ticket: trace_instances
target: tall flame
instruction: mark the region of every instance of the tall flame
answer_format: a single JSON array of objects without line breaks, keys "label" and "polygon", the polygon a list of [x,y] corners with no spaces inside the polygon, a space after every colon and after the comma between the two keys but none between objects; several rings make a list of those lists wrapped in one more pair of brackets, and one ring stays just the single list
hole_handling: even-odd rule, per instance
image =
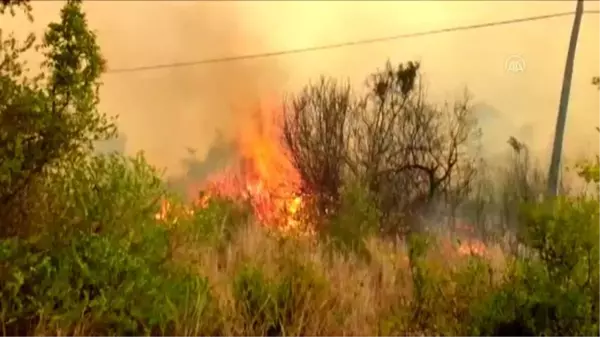
[{"label": "tall flame", "polygon": [[[224,170],[214,174],[199,184],[190,185],[191,192],[195,195],[194,205],[201,208],[206,207],[211,197],[222,197],[241,202],[248,202],[251,206],[255,217],[262,224],[287,233],[302,234],[315,234],[311,227],[297,218],[303,204],[303,197],[299,194],[300,176],[290,161],[283,145],[282,147],[279,120],[282,110],[273,105],[267,106],[263,105],[250,120],[242,120],[237,130],[235,141],[238,160]],[[486,247],[481,241],[471,239],[463,241],[456,249],[460,255],[485,255]],[[163,202],[160,212],[156,215],[157,219],[167,219],[172,211],[169,203]],[[456,229],[461,232],[472,232],[473,228],[465,224],[458,224]],[[193,214],[192,210],[187,210],[183,213]],[[177,221],[177,216],[172,216],[172,221]]]},{"label": "tall flame", "polygon": [[[194,202],[196,206],[205,207],[211,196],[216,196],[249,203],[257,220],[266,226],[273,227],[285,232],[293,231],[298,232],[301,222],[296,219],[298,213],[302,206],[302,197],[298,194],[300,179],[299,175],[290,162],[284,148],[281,144],[280,129],[277,121],[282,111],[274,105],[266,106],[262,105],[251,119],[241,120],[235,140],[238,160],[232,165],[224,170],[214,174],[199,185],[190,186],[194,193],[199,196]],[[170,207],[164,204],[156,218],[165,218]],[[304,230],[304,234],[311,233]]]}]

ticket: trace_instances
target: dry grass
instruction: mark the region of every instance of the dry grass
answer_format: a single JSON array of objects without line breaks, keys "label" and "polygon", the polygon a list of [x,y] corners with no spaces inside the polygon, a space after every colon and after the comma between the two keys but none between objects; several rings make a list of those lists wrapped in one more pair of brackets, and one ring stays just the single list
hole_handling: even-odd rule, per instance
[{"label": "dry grass", "polygon": [[[233,282],[244,268],[251,265],[263,272],[267,279],[275,280],[283,277],[294,269],[309,268],[315,271],[315,278],[325,280],[325,288],[314,294],[294,294],[300,297],[313,299],[292,310],[297,317],[292,317],[292,326],[305,335],[377,335],[394,333],[399,334],[418,334],[410,311],[414,306],[414,283],[406,248],[403,242],[384,242],[376,238],[369,238],[366,243],[370,255],[369,259],[359,258],[355,255],[330,250],[322,243],[307,239],[286,239],[275,236],[259,226],[250,225],[237,232],[225,249],[201,245],[184,245],[177,247],[173,256],[176,262],[192,266],[197,273],[208,278],[212,286],[213,294],[217,299],[222,325],[221,334],[251,334],[258,331],[248,331],[248,316],[239,311],[233,291]],[[460,254],[457,248],[445,240],[442,244],[432,248],[426,258],[427,264],[445,282],[440,282],[446,294],[457,298],[434,299],[441,302],[454,303],[461,301],[462,291],[446,281],[469,260],[468,256]],[[189,321],[182,323],[177,332],[184,335],[194,335],[205,333],[205,323]],[[504,258],[501,250],[488,248],[485,253],[491,257],[494,275],[501,273]],[[317,290],[308,288],[307,292]]]}]

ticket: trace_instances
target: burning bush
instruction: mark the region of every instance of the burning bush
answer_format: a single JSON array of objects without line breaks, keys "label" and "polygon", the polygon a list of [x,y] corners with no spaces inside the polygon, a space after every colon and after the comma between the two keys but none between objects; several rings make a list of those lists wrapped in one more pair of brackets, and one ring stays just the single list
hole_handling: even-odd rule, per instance
[{"label": "burning bush", "polygon": [[443,198],[460,195],[469,186],[472,170],[472,158],[465,150],[476,135],[467,100],[440,109],[427,102],[419,74],[419,63],[410,63],[393,68],[389,62],[384,69],[371,75],[367,82],[367,93],[362,97],[356,96],[349,85],[340,85],[334,81],[323,78],[315,85],[309,85],[299,94],[286,101],[283,107],[273,104],[261,106],[250,119],[242,119],[234,136],[235,159],[231,165],[193,184],[196,204],[200,204],[212,196],[222,197],[251,205],[256,219],[264,225],[286,231],[299,227],[303,231],[325,230],[329,227],[342,225],[337,219],[343,203],[341,191],[355,182],[364,185],[365,191],[374,207],[379,229],[392,234],[420,227],[419,216],[429,211],[428,205]]},{"label": "burning bush", "polygon": [[[201,181],[188,182],[188,194],[191,198],[194,205],[200,208],[206,207],[208,201],[214,198],[227,199],[239,204],[249,205],[256,220],[267,227],[274,228],[281,232],[301,234],[308,234],[312,231],[308,222],[302,221],[302,217],[299,211],[305,205],[305,198],[300,189],[301,184],[299,175],[296,170],[291,164],[287,152],[280,144],[280,130],[277,120],[281,112],[273,106],[263,106],[249,119],[240,124],[233,141],[234,159],[230,165],[204,177]],[[190,213],[190,211],[180,211],[180,213]],[[171,206],[163,205],[165,210]],[[156,217],[163,218],[165,213]]]}]

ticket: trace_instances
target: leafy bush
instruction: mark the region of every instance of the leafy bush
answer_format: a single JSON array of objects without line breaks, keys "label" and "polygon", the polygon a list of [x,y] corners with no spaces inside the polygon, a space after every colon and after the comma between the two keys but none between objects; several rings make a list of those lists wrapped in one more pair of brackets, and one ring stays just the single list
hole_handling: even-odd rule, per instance
[{"label": "leafy bush", "polygon": [[378,229],[379,212],[370,198],[368,190],[359,184],[355,183],[344,186],[340,194],[340,205],[339,210],[331,220],[327,223],[325,228],[321,232],[332,247],[338,251],[354,253],[368,258],[369,253],[365,245],[365,239],[378,233]]},{"label": "leafy bush", "polygon": [[39,200],[37,211],[43,215],[39,223],[45,230],[54,229],[63,237],[75,231],[90,233],[102,233],[114,235],[123,238],[131,239],[144,233],[146,228],[153,229],[155,223],[154,218],[159,209],[160,200],[165,194],[160,178],[155,169],[148,164],[141,153],[134,157],[126,157],[117,154],[88,156],[75,161],[52,173],[37,191]]},{"label": "leafy bush", "polygon": [[[158,210],[158,202],[164,192],[154,169],[149,166],[141,155],[134,158],[128,158],[117,155],[98,155],[80,159],[67,170],[55,171],[38,191],[41,201],[36,211],[43,215],[38,234],[25,239],[9,239],[2,241],[2,275],[6,277],[2,285],[2,320],[6,333],[19,332],[26,335],[33,327],[76,333],[73,329],[105,334],[129,334],[168,333],[180,325],[181,315],[201,320],[212,311],[211,296],[207,280],[176,269],[170,262],[170,237],[168,229],[153,219]],[[206,329],[203,333],[213,333]]]},{"label": "leafy bush", "polygon": [[31,244],[20,240],[7,240],[2,242],[0,260],[3,271],[0,289],[2,296],[0,309],[4,334],[29,334],[34,327],[48,331],[62,331],[67,334],[78,333],[75,329],[80,329],[79,333],[122,334],[133,334],[166,333],[173,328],[181,308],[186,306],[190,293],[204,297],[205,306],[210,304],[210,291],[206,279],[192,278],[181,272],[147,259],[144,255],[136,254],[109,237],[97,235],[73,235],[71,246],[41,251]]},{"label": "leafy bush", "polygon": [[[5,40],[0,36],[0,123],[0,157],[8,159],[0,162],[0,216],[2,220],[0,236],[29,235],[30,212],[37,199],[30,187],[43,181],[47,172],[55,170],[70,158],[79,158],[90,153],[94,141],[110,138],[115,133],[115,126],[105,114],[98,111],[100,76],[105,67],[94,32],[88,29],[86,18],[81,6],[81,1],[68,1],[62,9],[59,23],[50,23],[44,35],[43,42],[39,47],[45,57],[41,75],[29,78],[25,60],[21,60],[22,54],[34,48],[35,36],[31,35],[21,45],[12,34]],[[11,1],[12,5],[25,4],[25,1]]]},{"label": "leafy bush", "polygon": [[[476,308],[479,314],[477,323],[473,325],[473,334],[516,335],[523,334],[544,335],[597,335],[599,330],[598,318],[599,314],[598,293],[599,285],[599,206],[597,197],[581,196],[560,198],[550,202],[528,205],[524,208],[519,236],[521,241],[532,251],[531,255],[517,257],[512,264],[503,288],[489,298]],[[582,170],[581,176],[590,183],[595,179],[585,172],[594,172],[593,163],[590,170]]]},{"label": "leafy bush", "polygon": [[230,242],[233,234],[249,221],[251,213],[249,208],[244,205],[239,205],[229,200],[217,198],[211,198],[204,206],[193,209],[193,215],[185,220],[180,221],[174,230],[177,234],[179,244],[203,245],[212,247],[217,246],[221,249]]}]

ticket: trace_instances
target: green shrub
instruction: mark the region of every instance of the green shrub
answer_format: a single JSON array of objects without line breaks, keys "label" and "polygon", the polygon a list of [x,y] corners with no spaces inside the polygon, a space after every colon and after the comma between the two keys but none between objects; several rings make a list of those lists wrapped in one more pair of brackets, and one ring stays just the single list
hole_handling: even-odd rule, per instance
[{"label": "green shrub", "polygon": [[229,200],[217,198],[211,198],[205,206],[193,208],[193,215],[186,220],[181,221],[175,229],[180,235],[181,239],[180,243],[207,245],[220,248],[224,248],[230,241],[234,233],[248,223],[251,213],[249,208],[235,203]]},{"label": "green shrub", "polygon": [[377,209],[370,198],[367,189],[358,184],[350,184],[343,187],[341,194],[341,206],[338,211],[321,233],[330,246],[339,252],[356,254],[361,257],[369,258],[369,252],[365,244],[365,239],[378,233],[378,226],[379,214]]},{"label": "green shrub", "polygon": [[132,158],[114,154],[91,156],[79,159],[48,175],[47,179],[36,188],[37,202],[31,212],[37,216],[30,218],[36,231],[30,234],[30,240],[36,240],[48,247],[69,243],[71,235],[79,233],[110,235],[126,243],[134,245],[145,237],[154,239],[165,240],[165,230],[156,226],[155,215],[159,209],[164,190],[156,171],[145,160],[142,154]]},{"label": "green shrub", "polygon": [[[514,335],[525,334],[541,335],[597,335],[599,331],[598,317],[599,263],[599,206],[597,197],[581,196],[577,197],[565,197],[549,202],[525,206],[523,213],[519,235],[520,241],[532,251],[532,255],[525,257],[517,257],[512,263],[503,287],[473,309],[478,318],[473,325],[472,334]],[[593,177],[585,174],[594,170],[582,170],[581,176],[589,182],[594,181]]]},{"label": "green shrub", "polygon": [[[51,172],[47,180],[38,190],[40,198],[39,208],[35,210],[41,215],[37,234],[24,239],[3,240],[0,259],[5,277],[2,287],[2,321],[7,332],[18,331],[22,334],[29,334],[34,328],[59,329],[72,333],[81,324],[94,333],[111,334],[129,334],[168,333],[177,329],[190,329],[181,319],[194,319],[199,322],[207,321],[204,316],[213,314],[213,307],[207,279],[194,277],[182,270],[175,270],[169,260],[171,248],[171,231],[155,219],[164,190],[155,170],[146,163],[142,155],[132,158],[115,155],[97,155],[79,159],[70,165],[68,169]],[[213,333],[219,327],[212,318],[210,329],[204,324],[196,324],[195,333]]]},{"label": "green shrub", "polygon": [[[0,237],[25,236],[35,230],[29,229],[34,204],[40,202],[32,188],[37,184],[43,184],[47,173],[60,167],[73,158],[81,158],[91,152],[94,141],[108,139],[114,135],[115,126],[112,120],[98,110],[100,78],[105,66],[94,32],[90,30],[80,1],[67,1],[60,13],[60,21],[49,23],[41,44],[35,45],[35,37],[32,33],[22,44],[11,34],[0,36],[0,132],[0,189]],[[32,78],[23,57],[34,50],[40,50],[44,57],[39,74]],[[25,4],[25,1],[10,1],[14,5]]]},{"label": "green shrub", "polygon": [[4,334],[29,334],[36,328],[44,327],[50,331],[60,331],[71,333],[83,321],[90,333],[109,334],[131,334],[168,333],[177,321],[180,308],[186,307],[190,292],[203,297],[207,306],[210,302],[210,290],[206,279],[192,278],[184,273],[147,259],[142,255],[133,253],[117,241],[106,236],[85,234],[71,236],[71,246],[41,251],[28,242],[17,240],[6,240],[1,243],[0,260],[3,278],[0,288],[2,299],[0,309]]}]

